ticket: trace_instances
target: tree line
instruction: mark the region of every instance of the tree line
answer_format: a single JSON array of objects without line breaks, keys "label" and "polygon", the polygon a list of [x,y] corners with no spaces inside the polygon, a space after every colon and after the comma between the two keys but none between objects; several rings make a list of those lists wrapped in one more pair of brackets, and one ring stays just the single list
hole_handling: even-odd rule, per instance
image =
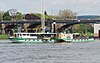
[{"label": "tree line", "polygon": [[[16,21],[21,20],[23,20],[25,17],[25,15],[29,15],[25,18],[31,18],[29,19],[37,17],[41,19],[41,14],[39,13],[35,13],[23,14],[20,12],[16,12],[15,15],[10,15],[12,14],[8,11],[4,12],[5,11],[0,11],[0,20],[18,20]],[[53,16],[48,14],[48,13],[45,12],[44,14],[47,16],[44,16],[48,19],[65,19],[63,20],[70,19],[75,19],[77,13],[74,12],[70,10],[66,9],[67,10],[61,10],[59,11],[57,16]]]}]

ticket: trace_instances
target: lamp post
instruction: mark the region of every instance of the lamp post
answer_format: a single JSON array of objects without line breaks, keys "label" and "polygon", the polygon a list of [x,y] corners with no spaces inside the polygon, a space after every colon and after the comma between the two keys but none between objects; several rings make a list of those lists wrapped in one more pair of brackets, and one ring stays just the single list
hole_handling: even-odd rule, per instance
[{"label": "lamp post", "polygon": [[44,6],[45,8],[44,1],[45,0],[41,0],[41,21],[42,33],[45,33],[45,17],[44,13],[45,9]]}]

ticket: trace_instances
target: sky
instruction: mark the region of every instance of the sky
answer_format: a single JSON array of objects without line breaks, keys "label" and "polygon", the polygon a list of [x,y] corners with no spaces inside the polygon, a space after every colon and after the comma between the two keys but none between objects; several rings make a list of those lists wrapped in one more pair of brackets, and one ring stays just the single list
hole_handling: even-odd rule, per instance
[{"label": "sky", "polygon": [[[100,15],[100,0],[43,0],[44,2],[43,3],[43,7],[47,12],[49,15],[57,15],[60,10],[70,9],[71,10],[74,12],[75,12],[79,15]],[[41,13],[41,0],[0,0],[0,11],[6,11],[10,9],[17,9],[17,11],[18,11],[25,14],[28,13]]]}]

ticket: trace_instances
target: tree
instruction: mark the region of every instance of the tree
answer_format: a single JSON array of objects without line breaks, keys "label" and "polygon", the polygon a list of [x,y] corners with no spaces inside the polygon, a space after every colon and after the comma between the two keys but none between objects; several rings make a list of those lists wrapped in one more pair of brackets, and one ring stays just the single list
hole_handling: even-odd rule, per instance
[{"label": "tree", "polygon": [[41,18],[41,14],[39,13],[35,13],[35,15],[39,17],[40,18]]},{"label": "tree", "polygon": [[3,19],[4,12],[2,11],[0,11],[0,21],[4,20]]},{"label": "tree", "polygon": [[3,16],[3,20],[11,20],[11,18],[9,12],[5,12]]},{"label": "tree", "polygon": [[85,34],[90,33],[94,33],[94,28],[89,24],[75,24],[77,25],[73,25],[72,30],[73,33],[78,33]]},{"label": "tree", "polygon": [[17,12],[15,16],[15,20],[19,21],[17,20],[23,20],[23,16],[22,13],[18,12]]},{"label": "tree", "polygon": [[[48,15],[47,12],[44,12],[46,19],[47,20],[57,19],[57,16]],[[35,13],[35,15],[39,17],[40,18],[41,18],[41,14],[39,13]],[[42,16],[43,16],[43,15],[42,14]]]},{"label": "tree", "polygon": [[68,9],[65,10],[60,10],[59,13],[59,18],[62,19],[66,20],[67,19],[75,19],[76,18],[76,14],[78,14]]}]

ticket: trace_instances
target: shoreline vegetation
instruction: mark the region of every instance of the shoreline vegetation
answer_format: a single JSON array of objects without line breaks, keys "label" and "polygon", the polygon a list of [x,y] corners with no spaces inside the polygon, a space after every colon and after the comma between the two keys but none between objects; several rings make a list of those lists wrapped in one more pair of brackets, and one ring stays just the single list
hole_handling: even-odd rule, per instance
[{"label": "shoreline vegetation", "polygon": [[0,40],[7,40],[8,39],[8,35],[6,34],[0,34]]}]

